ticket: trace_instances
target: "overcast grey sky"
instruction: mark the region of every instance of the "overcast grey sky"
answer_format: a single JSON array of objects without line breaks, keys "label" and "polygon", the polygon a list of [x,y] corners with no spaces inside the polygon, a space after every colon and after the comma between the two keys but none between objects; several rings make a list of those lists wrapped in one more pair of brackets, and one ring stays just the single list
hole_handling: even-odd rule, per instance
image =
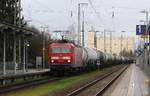
[{"label": "overcast grey sky", "polygon": [[[117,31],[113,34],[120,34],[122,30],[123,31],[126,31],[126,35],[135,35],[135,25],[139,24],[143,24],[138,20],[145,20],[145,15],[144,13],[140,13],[141,10],[145,9],[149,11],[150,8],[149,3],[150,5],[150,0],[91,0],[93,5],[97,13],[96,15],[94,10],[89,2],[90,0],[22,0],[23,14],[24,15],[26,20],[31,20],[33,21],[29,24],[34,25],[39,28],[39,26],[45,26],[45,25],[49,26],[50,30],[54,30],[59,29],[66,30],[71,24],[75,24],[76,27],[77,23],[77,6],[79,2],[82,3],[88,3],[88,6],[82,6],[82,10],[84,10],[86,15],[85,14],[85,18],[86,24],[85,23],[86,30],[90,30],[92,25],[95,30],[102,30],[106,29],[109,30],[113,30]],[[113,20],[112,18],[112,14],[113,10],[115,14]],[[70,16],[71,10],[73,13],[73,17]]]}]

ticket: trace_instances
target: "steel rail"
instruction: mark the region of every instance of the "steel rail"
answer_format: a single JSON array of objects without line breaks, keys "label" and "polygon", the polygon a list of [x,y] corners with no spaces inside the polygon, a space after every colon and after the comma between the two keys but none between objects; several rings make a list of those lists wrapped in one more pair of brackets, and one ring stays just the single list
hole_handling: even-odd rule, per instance
[{"label": "steel rail", "polygon": [[[69,96],[75,96],[81,93],[81,92],[89,87],[90,87],[94,85],[98,82],[104,79],[114,73],[120,71],[120,69],[118,70],[116,70],[106,74],[95,80],[83,86],[76,90],[75,90],[72,92],[66,95]],[[98,95],[102,93],[103,92],[98,92],[95,96],[100,96]],[[122,69],[124,70],[128,68],[129,67],[127,66]],[[120,74],[120,76],[122,72],[123,73],[122,71]],[[104,93],[104,90],[103,91]]]},{"label": "steel rail", "polygon": [[97,93],[96,94],[95,96],[102,96],[102,95],[114,82],[115,81],[119,78],[122,74],[128,67],[129,66],[126,67],[117,75],[106,85],[105,84],[104,88]]}]

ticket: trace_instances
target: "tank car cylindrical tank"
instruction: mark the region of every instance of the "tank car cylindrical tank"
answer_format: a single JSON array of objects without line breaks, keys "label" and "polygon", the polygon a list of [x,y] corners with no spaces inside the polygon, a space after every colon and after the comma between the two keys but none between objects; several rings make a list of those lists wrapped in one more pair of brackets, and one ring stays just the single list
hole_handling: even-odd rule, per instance
[{"label": "tank car cylindrical tank", "polygon": [[97,50],[98,62],[99,64],[97,65],[104,65],[105,60],[105,56],[104,52]]},{"label": "tank car cylindrical tank", "polygon": [[87,60],[97,60],[98,56],[97,57],[97,53],[94,49],[90,48],[84,48],[87,53],[88,57],[87,56]]},{"label": "tank car cylindrical tank", "polygon": [[97,55],[97,51],[92,48],[84,48],[85,52],[87,53],[87,57],[86,62],[87,66],[94,66],[92,67],[96,66],[97,61],[98,57]]}]

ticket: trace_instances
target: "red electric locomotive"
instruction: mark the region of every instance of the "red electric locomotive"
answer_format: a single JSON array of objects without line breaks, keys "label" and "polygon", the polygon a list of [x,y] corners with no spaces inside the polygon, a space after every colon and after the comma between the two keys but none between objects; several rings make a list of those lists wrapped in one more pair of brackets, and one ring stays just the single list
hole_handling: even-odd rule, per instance
[{"label": "red electric locomotive", "polygon": [[51,71],[63,71],[70,70],[70,69],[79,67],[84,66],[84,64],[86,57],[84,53],[84,49],[80,47],[75,46],[73,43],[53,43],[49,45],[49,57],[50,67]]}]

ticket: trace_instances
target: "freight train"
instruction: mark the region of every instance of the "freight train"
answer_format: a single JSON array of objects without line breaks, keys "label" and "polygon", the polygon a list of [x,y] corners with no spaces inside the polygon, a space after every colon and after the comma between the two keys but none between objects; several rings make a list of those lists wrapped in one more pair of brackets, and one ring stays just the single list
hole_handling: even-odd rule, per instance
[{"label": "freight train", "polygon": [[93,48],[82,47],[74,44],[75,43],[67,42],[56,42],[58,43],[53,43],[49,44],[49,54],[50,70],[53,72],[58,72],[73,71],[77,70],[79,71],[88,70],[92,70],[97,68],[97,66],[101,67],[113,65],[114,64],[129,63],[129,60],[128,60],[123,57],[116,56],[106,53],[103,52],[99,50],[97,50]]}]

